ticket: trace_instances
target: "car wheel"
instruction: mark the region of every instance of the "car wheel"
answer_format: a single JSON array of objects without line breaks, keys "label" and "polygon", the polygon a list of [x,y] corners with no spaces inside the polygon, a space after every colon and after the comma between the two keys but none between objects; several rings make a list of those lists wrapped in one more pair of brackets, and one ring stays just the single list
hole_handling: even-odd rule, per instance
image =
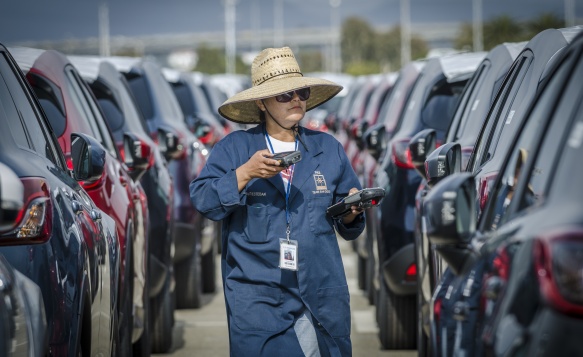
[{"label": "car wheel", "polygon": [[205,293],[212,293],[216,291],[216,273],[215,258],[217,255],[217,240],[215,240],[212,245],[212,249],[209,250],[206,254],[202,256],[202,263],[201,261],[203,275],[202,273],[203,291]]},{"label": "car wheel", "polygon": [[178,309],[195,308],[200,308],[202,304],[202,292],[203,288],[202,283],[202,268],[200,252],[200,247],[198,244],[193,253],[193,254],[175,266],[176,278],[177,282],[176,287],[176,303]]},{"label": "car wheel", "polygon": [[[124,275],[124,284],[125,290],[120,291],[118,321],[118,332],[119,340],[117,344],[117,352],[118,356],[126,356],[131,349],[131,340],[133,329],[133,255],[131,254],[132,248],[128,243],[126,246],[126,253]],[[128,239],[132,236],[127,234]]]},{"label": "car wheel", "polygon": [[151,350],[152,353],[165,353],[170,350],[172,343],[173,312],[172,292],[170,291],[171,279],[167,279],[164,287],[160,294],[150,300],[151,308]]},{"label": "car wheel", "polygon": [[150,312],[149,283],[150,285],[149,276],[149,272],[146,272],[146,277],[144,285],[143,302],[143,330],[141,335],[137,341],[135,341],[132,347],[133,352],[133,356],[138,357],[149,357],[151,353],[150,334]]},{"label": "car wheel", "polygon": [[366,272],[367,260],[357,254],[358,263],[357,268],[358,285],[359,289],[364,290],[366,289]]},{"label": "car wheel", "polygon": [[417,321],[416,304],[416,298],[409,296],[398,296],[394,294],[385,286],[384,282],[381,283],[379,300],[377,308],[379,308],[379,338],[383,349],[395,350],[406,349],[415,349],[416,341],[416,325]]},{"label": "car wheel", "polygon": [[424,316],[424,312],[422,307],[423,301],[422,292],[419,287],[417,291],[417,310],[418,314],[417,325],[417,349],[419,357],[430,357],[431,355],[428,341],[428,337],[424,329],[424,322],[428,317]]}]

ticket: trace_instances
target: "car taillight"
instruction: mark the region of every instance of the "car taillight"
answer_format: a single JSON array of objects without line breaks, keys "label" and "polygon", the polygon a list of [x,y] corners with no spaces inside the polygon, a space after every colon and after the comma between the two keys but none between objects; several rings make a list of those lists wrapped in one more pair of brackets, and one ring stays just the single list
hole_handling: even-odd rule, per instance
[{"label": "car taillight", "polygon": [[394,163],[399,167],[407,169],[414,169],[410,152],[409,147],[410,138],[405,138],[403,139],[395,140],[392,145],[392,158]]},{"label": "car taillight", "polygon": [[489,193],[491,190],[498,173],[497,170],[496,172],[492,172],[485,175],[480,178],[479,189],[479,199],[480,213],[484,209],[488,199]]},{"label": "car taillight", "polygon": [[21,178],[24,188],[24,204],[22,210],[18,213],[15,227],[0,235],[0,239],[3,244],[20,244],[43,243],[49,239],[52,228],[52,207],[50,197],[50,190],[47,183],[43,178],[33,177]]},{"label": "car taillight", "polygon": [[405,275],[405,281],[416,281],[417,279],[417,268],[416,263],[412,263],[407,269]]},{"label": "car taillight", "polygon": [[546,303],[562,313],[583,315],[583,230],[578,229],[554,233],[540,238],[535,241],[534,250],[535,267],[541,294]]}]

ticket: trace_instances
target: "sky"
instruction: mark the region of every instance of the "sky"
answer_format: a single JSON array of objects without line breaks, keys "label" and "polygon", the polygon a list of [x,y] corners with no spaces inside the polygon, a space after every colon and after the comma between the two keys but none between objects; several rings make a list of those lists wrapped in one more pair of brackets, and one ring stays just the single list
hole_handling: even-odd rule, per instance
[{"label": "sky", "polygon": [[[98,36],[98,5],[100,0],[0,0],[0,42],[8,45],[24,41],[34,41],[80,39]],[[108,0],[109,12],[110,36],[138,36],[145,35],[224,31],[224,13],[223,0]],[[411,24],[424,22],[455,22],[472,21],[472,0],[410,0]],[[548,12],[564,18],[564,0],[482,0],[484,21],[505,14],[519,20],[526,20]],[[352,16],[357,16],[374,26],[390,26],[399,23],[400,0],[340,0],[338,11],[341,21]],[[318,27],[330,25],[330,0],[282,0],[283,4],[284,28]],[[274,28],[274,3],[279,0],[237,0],[236,30],[253,30],[253,21],[257,21],[262,29]],[[569,0],[575,2],[575,15],[578,23],[583,23],[583,0]]]}]

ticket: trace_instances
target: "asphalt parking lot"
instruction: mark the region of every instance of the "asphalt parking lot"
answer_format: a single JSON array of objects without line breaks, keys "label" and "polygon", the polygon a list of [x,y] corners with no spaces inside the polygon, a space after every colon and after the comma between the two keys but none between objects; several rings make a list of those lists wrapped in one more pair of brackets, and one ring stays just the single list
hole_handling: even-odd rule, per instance
[{"label": "asphalt parking lot", "polygon": [[[220,289],[221,284],[217,284],[218,289],[215,294],[205,295],[204,306],[200,309],[194,309],[176,310],[172,349],[170,353],[156,356],[189,357],[193,356],[208,357],[218,357],[229,356],[228,349],[228,334],[223,293]],[[353,356],[357,357],[361,356],[372,357],[376,356],[397,357],[409,357],[416,356],[416,351],[382,351],[377,337],[378,331],[374,318],[375,311],[374,307],[369,305],[361,290],[358,289],[356,277],[356,255],[350,243],[340,239],[339,242],[342,253],[351,296]],[[218,258],[217,264],[221,263]]]}]

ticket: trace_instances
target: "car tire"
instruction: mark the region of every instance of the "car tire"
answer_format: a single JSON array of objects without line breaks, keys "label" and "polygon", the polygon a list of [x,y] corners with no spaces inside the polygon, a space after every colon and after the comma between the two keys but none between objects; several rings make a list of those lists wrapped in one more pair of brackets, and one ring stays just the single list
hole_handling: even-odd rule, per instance
[{"label": "car tire", "polygon": [[145,282],[144,287],[144,293],[143,310],[144,308],[143,317],[143,321],[144,325],[142,334],[137,341],[133,344],[132,349],[134,357],[148,357],[151,355],[150,332],[150,325],[149,321],[150,311],[149,284],[149,273],[147,273]]},{"label": "car tire", "polygon": [[203,289],[202,278],[202,266],[200,252],[200,245],[197,245],[192,254],[184,260],[175,266],[176,280],[177,280],[176,289],[176,304],[178,309],[200,308],[202,304],[202,293]]},{"label": "car tire", "polygon": [[216,270],[215,259],[217,255],[217,240],[215,240],[212,245],[212,249],[202,256],[201,262],[202,268],[202,283],[204,293],[214,293],[216,290]]},{"label": "car tire", "polygon": [[366,269],[365,286],[366,296],[370,305],[375,305],[375,289],[374,282],[375,266],[374,257],[371,252],[368,258],[366,264]]},{"label": "car tire", "polygon": [[[132,248],[130,244],[126,244],[126,253],[124,275],[124,284],[125,290],[120,292],[118,322],[118,332],[119,340],[117,344],[117,356],[126,356],[131,349],[131,343],[133,328],[133,259]],[[125,236],[129,239],[131,235]]]},{"label": "car tire", "polygon": [[367,259],[364,258],[358,254],[357,255],[358,262],[357,267],[357,271],[358,285],[359,289],[363,290],[363,292],[366,288],[366,281]]},{"label": "car tire", "polygon": [[381,283],[379,300],[377,308],[379,308],[379,337],[381,344],[381,348],[387,350],[415,349],[416,341],[416,327],[417,321],[416,304],[416,300],[415,296],[398,296],[394,294],[385,286],[384,282]]},{"label": "car tire", "polygon": [[172,301],[172,292],[170,291],[171,279],[169,278],[165,283],[164,287],[158,296],[157,296],[150,300],[151,306],[151,353],[165,353],[169,351],[172,345],[173,311],[174,304]]},{"label": "car tire", "polygon": [[417,325],[416,332],[417,330],[417,349],[419,357],[430,357],[431,355],[428,337],[424,330],[423,325],[423,321],[426,319],[423,315],[422,302],[422,292],[419,287],[416,294],[417,298],[417,310],[418,314]]}]

